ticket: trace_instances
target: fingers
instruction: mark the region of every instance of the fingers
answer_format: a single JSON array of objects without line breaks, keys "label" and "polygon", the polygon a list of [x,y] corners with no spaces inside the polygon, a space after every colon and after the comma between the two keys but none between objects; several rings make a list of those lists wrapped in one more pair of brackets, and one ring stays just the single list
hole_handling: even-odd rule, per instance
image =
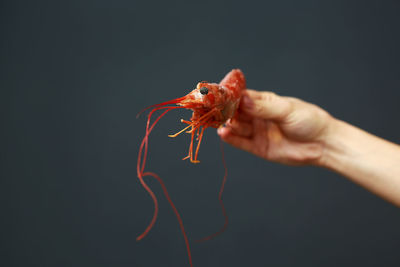
[{"label": "fingers", "polygon": [[287,98],[279,96],[274,93],[270,92],[261,92],[248,89],[245,94],[242,98],[240,105],[240,109],[246,113],[255,117],[266,119],[279,120],[283,120],[288,116],[291,111],[291,102]]},{"label": "fingers", "polygon": [[224,141],[233,146],[251,153],[253,152],[253,143],[251,139],[241,136],[237,135],[233,133],[231,128],[226,127],[222,127],[217,130],[218,134],[222,139]]},{"label": "fingers", "polygon": [[237,135],[244,137],[251,137],[253,132],[253,126],[250,122],[242,121],[235,119],[231,120],[226,124],[227,129],[228,128],[230,128],[231,131]]},{"label": "fingers", "polygon": [[238,109],[238,111],[235,115],[233,119],[233,120],[237,120],[245,122],[250,122],[248,123],[252,122],[252,121],[254,117],[251,115],[242,111],[241,109]]}]

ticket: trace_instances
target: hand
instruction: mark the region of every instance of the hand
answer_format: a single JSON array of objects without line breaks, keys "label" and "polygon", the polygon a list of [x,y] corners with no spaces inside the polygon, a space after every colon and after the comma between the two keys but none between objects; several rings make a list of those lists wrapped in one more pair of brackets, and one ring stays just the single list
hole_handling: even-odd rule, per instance
[{"label": "hand", "polygon": [[334,118],[325,111],[317,106],[295,98],[279,96],[270,92],[259,92],[252,90],[246,90],[237,113],[225,126],[218,129],[218,133],[223,140],[232,145],[254,154],[267,160],[294,165],[312,164],[330,169],[341,174],[370,191],[400,207],[400,146],[366,132],[343,121]]},{"label": "hand", "polygon": [[260,92],[252,90],[246,90],[237,113],[234,118],[227,122],[226,126],[218,129],[218,133],[224,141],[236,147],[247,151],[267,160],[294,165],[313,164],[317,164],[322,156],[324,148],[324,140],[329,130],[332,118],[327,112],[317,106],[295,98],[279,96],[271,92]]}]

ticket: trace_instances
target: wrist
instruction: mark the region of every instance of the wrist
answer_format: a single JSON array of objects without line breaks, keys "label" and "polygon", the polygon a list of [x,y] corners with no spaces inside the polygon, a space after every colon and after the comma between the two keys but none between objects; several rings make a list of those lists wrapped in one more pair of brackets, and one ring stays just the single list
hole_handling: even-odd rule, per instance
[{"label": "wrist", "polygon": [[350,125],[344,122],[333,117],[330,117],[328,125],[326,131],[321,140],[322,147],[322,151],[321,155],[319,159],[316,163],[317,166],[332,169],[339,167],[339,158],[345,156],[346,152],[346,146],[345,142],[346,138],[349,134],[348,132]]},{"label": "wrist", "polygon": [[400,170],[398,162],[400,162],[400,146],[382,139],[360,129],[345,122],[333,118],[326,135],[321,142],[323,145],[321,156],[316,165],[322,167],[332,170],[346,177],[350,180],[400,207],[400,180],[399,178]]}]

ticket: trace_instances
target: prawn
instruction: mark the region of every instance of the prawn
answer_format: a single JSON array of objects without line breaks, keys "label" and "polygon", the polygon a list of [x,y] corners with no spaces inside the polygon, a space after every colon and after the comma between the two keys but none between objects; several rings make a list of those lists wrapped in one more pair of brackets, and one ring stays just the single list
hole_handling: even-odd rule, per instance
[{"label": "prawn", "polygon": [[[167,113],[172,110],[181,108],[190,109],[193,111],[190,121],[181,119],[181,122],[188,125],[175,134],[169,135],[169,137],[175,137],[186,131],[191,137],[188,154],[183,160],[188,159],[193,163],[199,163],[198,157],[198,153],[205,129],[211,127],[216,128],[220,127],[226,122],[234,117],[238,108],[241,97],[246,87],[245,77],[241,70],[235,68],[223,78],[219,84],[203,81],[198,83],[195,89],[185,96],[161,103],[149,106],[141,111],[138,115],[148,109],[152,108],[148,115],[145,135],[140,145],[137,166],[137,175],[141,184],[151,197],[154,203],[154,211],[152,219],[142,234],[137,237],[137,241],[143,239],[153,227],[157,218],[158,212],[158,202],[156,196],[143,179],[146,176],[152,176],[159,182],[162,188],[163,192],[174,212],[178,221],[186,246],[189,262],[191,267],[193,266],[191,252],[189,242],[184,228],[182,219],[170,197],[165,185],[160,177],[156,174],[152,172],[144,172],[148,149],[148,141],[150,133],[161,118]],[[225,220],[224,224],[220,231],[197,241],[205,241],[210,239],[223,232],[227,226],[228,222],[228,218],[222,200],[222,194],[227,176],[227,170],[221,142],[222,158],[225,170],[223,181],[219,193],[219,200]],[[151,118],[154,112],[160,110],[164,111],[150,124]],[[196,140],[198,142],[194,150],[194,144]]]}]

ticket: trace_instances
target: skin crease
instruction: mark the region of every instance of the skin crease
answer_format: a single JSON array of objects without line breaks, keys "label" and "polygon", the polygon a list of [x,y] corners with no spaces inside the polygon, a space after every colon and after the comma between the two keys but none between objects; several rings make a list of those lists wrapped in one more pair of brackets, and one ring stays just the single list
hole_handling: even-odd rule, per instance
[{"label": "skin crease", "polygon": [[335,118],[319,107],[296,98],[279,96],[271,92],[260,92],[248,89],[243,96],[237,113],[233,119],[226,123],[226,126],[218,129],[218,133],[225,142],[270,161],[291,165],[313,165],[330,169],[339,173],[370,191],[400,207],[400,146],[382,139]]}]

